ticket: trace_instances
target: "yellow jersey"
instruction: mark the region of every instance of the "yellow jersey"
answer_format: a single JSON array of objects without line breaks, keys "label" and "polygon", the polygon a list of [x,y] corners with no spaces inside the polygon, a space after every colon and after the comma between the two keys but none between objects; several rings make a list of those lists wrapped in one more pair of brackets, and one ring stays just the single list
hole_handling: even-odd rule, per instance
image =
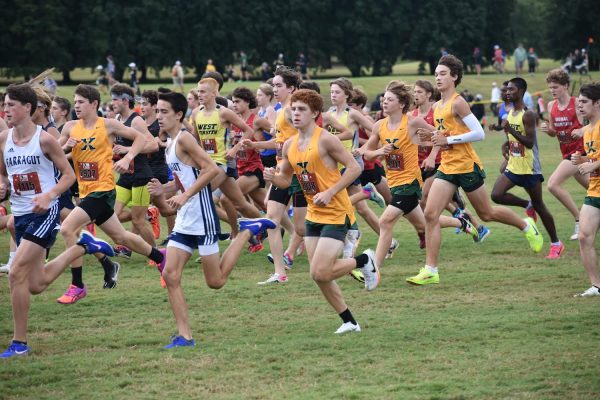
[{"label": "yellow jersey", "polygon": [[209,115],[205,115],[205,109],[203,105],[196,115],[194,122],[196,126],[201,146],[211,158],[217,163],[225,166],[227,163],[225,156],[227,144],[228,133],[228,129],[222,125],[219,113],[221,106],[217,105],[215,109]]},{"label": "yellow jersey", "polygon": [[418,159],[418,145],[411,141],[408,131],[408,115],[404,114],[400,123],[396,129],[390,130],[388,126],[390,120],[388,116],[380,122],[378,135],[382,146],[389,144],[393,145],[394,149],[390,154],[385,156],[386,168],[386,175],[388,182],[388,186],[391,188],[411,183],[418,179],[420,185],[422,185],[422,179]]},{"label": "yellow jersey", "polygon": [[74,124],[69,136],[79,142],[72,148],[72,160],[79,188],[80,199],[86,198],[90,193],[108,191],[115,189],[115,182],[112,169],[113,165],[113,157],[112,146],[105,125],[105,119],[98,117],[93,129],[86,129],[83,120],[79,120]]},{"label": "yellow jersey", "polygon": [[[474,172],[474,165],[476,164],[483,170],[483,166],[478,156],[472,147],[471,143],[458,143],[445,146],[441,148],[442,156],[439,170],[446,174],[459,174]],[[443,105],[438,101],[434,110],[434,123],[437,130],[448,136],[456,136],[470,131],[452,112],[452,105],[455,99],[460,94],[454,93],[450,99]]]},{"label": "yellow jersey", "polygon": [[283,159],[282,156],[282,151],[285,141],[298,133],[297,129],[289,122],[285,115],[286,107],[282,107],[277,114],[275,125],[276,131],[275,139],[276,145],[276,155],[277,163],[280,164]]},{"label": "yellow jersey", "polygon": [[[350,113],[350,108],[346,107],[339,119],[335,110],[330,111],[329,114],[335,119],[343,126],[348,129],[350,126],[351,122],[349,117]],[[341,140],[343,145],[348,151],[352,152],[357,146],[358,142],[358,138],[357,131],[353,132],[353,137],[349,139]],[[329,125],[328,130],[329,132],[335,135],[339,135],[341,132],[334,128]]]},{"label": "yellow jersey", "polygon": [[316,127],[309,144],[305,150],[300,150],[298,146],[299,134],[294,137],[288,151],[287,157],[293,169],[303,191],[308,204],[306,219],[314,223],[344,225],[347,218],[352,225],[356,220],[350,199],[346,190],[342,190],[334,195],[328,205],[322,207],[314,205],[313,199],[316,194],[335,185],[342,178],[339,169],[326,166],[320,156],[318,142],[322,134],[329,134],[320,127]]},{"label": "yellow jersey", "polygon": [[[536,139],[531,150],[517,140],[511,133],[507,134],[509,143],[509,159],[506,169],[511,172],[518,175],[525,175],[542,174],[541,164],[539,160],[539,151]],[[525,128],[523,122],[524,110],[515,111],[514,109],[509,111],[507,121],[511,127],[522,135],[526,135]]]},{"label": "yellow jersey", "polygon": [[[600,160],[600,120],[592,127],[586,127],[583,138],[586,154],[591,163]],[[600,167],[590,173],[589,183],[587,192],[587,196],[600,198]]]}]

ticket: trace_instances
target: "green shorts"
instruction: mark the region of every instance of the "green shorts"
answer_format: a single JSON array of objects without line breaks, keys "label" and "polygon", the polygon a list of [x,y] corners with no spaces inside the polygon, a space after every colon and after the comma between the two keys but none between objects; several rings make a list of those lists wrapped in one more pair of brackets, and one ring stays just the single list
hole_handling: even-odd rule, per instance
[{"label": "green shorts", "polygon": [[600,209],[600,197],[585,196],[584,203],[586,205],[592,206],[596,208]]},{"label": "green shorts", "polygon": [[306,220],[305,223],[306,229],[305,233],[305,237],[326,237],[335,239],[344,242],[346,237],[347,232],[351,227],[350,221],[349,217],[346,217],[346,222],[343,224],[325,224],[317,223],[310,221]]},{"label": "green shorts", "polygon": [[290,185],[288,189],[288,193],[289,195],[293,195],[299,192],[302,192],[302,189],[297,178],[295,174],[294,175],[293,173],[292,178]]},{"label": "green shorts", "polygon": [[485,172],[475,163],[473,172],[458,174],[446,174],[439,170],[436,172],[435,177],[449,182],[461,188],[468,193],[474,191],[480,187],[483,186],[485,177],[486,177]]},{"label": "green shorts", "polygon": [[400,185],[400,186],[391,187],[390,190],[392,196],[403,196],[416,195],[420,199],[422,196],[422,188],[417,179],[409,184]]}]

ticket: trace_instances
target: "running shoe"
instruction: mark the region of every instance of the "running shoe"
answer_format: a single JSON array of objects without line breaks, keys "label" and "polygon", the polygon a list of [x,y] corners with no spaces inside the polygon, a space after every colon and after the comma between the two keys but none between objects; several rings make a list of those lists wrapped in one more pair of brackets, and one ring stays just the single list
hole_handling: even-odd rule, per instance
[{"label": "running shoe", "polygon": [[574,295],[574,297],[587,297],[600,296],[600,288],[596,287],[597,286],[593,286],[581,293]]},{"label": "running shoe", "polygon": [[576,222],[575,225],[574,232],[572,236],[571,235],[570,240],[575,241],[573,240],[578,240],[579,230],[579,222]]},{"label": "running shoe", "polygon": [[253,245],[251,243],[248,247],[248,252],[252,254],[263,250],[264,249],[264,245],[262,243],[258,243]]},{"label": "running shoe", "polygon": [[354,269],[348,273],[354,279],[363,284],[364,284],[365,281],[363,272],[359,269]]},{"label": "running shoe", "polygon": [[562,242],[558,242],[560,243],[556,245],[553,244],[551,245],[549,254],[546,257],[546,259],[558,259],[562,256],[561,255],[564,250],[564,245]]},{"label": "running shoe", "polygon": [[31,351],[30,347],[25,344],[19,343],[14,342],[16,341],[11,341],[11,343],[8,347],[6,351],[0,354],[0,358],[10,358],[14,357],[27,356]]},{"label": "running shoe", "polygon": [[488,227],[484,225],[480,225],[477,229],[479,237],[478,243],[480,243],[484,241],[491,232]]},{"label": "running shoe", "polygon": [[426,240],[425,233],[421,233],[417,232],[417,234],[419,238],[419,248],[421,249],[425,249],[426,247]]},{"label": "running shoe", "polygon": [[342,259],[350,258],[354,257],[359,246],[361,238],[361,231],[354,229],[350,229],[347,233],[345,239],[342,255]]},{"label": "running shoe", "polygon": [[61,304],[74,304],[87,295],[87,287],[79,288],[76,286],[71,284],[67,290],[62,296],[57,299],[57,302]]},{"label": "running shoe", "polygon": [[130,259],[132,255],[132,251],[128,248],[126,246],[118,245],[113,248],[114,252],[115,255],[121,257],[128,259]]},{"label": "running shoe", "polygon": [[1,205],[0,206],[0,216],[6,216],[7,214],[7,210],[5,206]]},{"label": "running shoe", "polygon": [[105,273],[104,277],[104,281],[103,288],[106,289],[112,289],[116,287],[117,286],[118,276],[120,269],[120,264],[117,262],[112,261],[114,262],[113,263],[110,273],[108,274]]},{"label": "running shoe", "polygon": [[369,182],[368,184],[363,187],[363,191],[367,194],[369,195],[369,200],[374,202],[381,208],[385,208],[386,204],[385,205],[385,200],[382,195],[378,193],[375,187],[372,183]]},{"label": "running shoe", "polygon": [[524,220],[529,223],[529,227],[525,233],[525,235],[529,243],[531,249],[536,253],[540,252],[542,249],[544,240],[535,223],[531,218],[528,217]]},{"label": "running shoe", "polygon": [[471,222],[468,218],[463,217],[458,218],[461,224],[461,231],[471,236],[474,242],[478,242],[479,240],[479,233],[477,229]]},{"label": "running shoe", "polygon": [[305,247],[305,243],[303,239],[300,243],[300,244],[296,251],[296,256],[302,256],[300,255],[304,254],[306,248]]},{"label": "running shoe", "polygon": [[532,218],[537,224],[537,218],[538,220],[537,214],[533,206],[533,205],[529,204],[525,209],[526,216]]},{"label": "running shoe", "polygon": [[159,212],[157,208],[153,206],[152,206],[148,208],[147,214],[149,218],[149,222],[151,223],[153,231],[154,237],[156,239],[160,238],[161,228],[159,216]]},{"label": "running shoe", "polygon": [[362,268],[363,273],[365,281],[365,290],[371,291],[375,289],[379,284],[380,280],[380,276],[379,269],[375,262],[375,255],[372,249],[367,249],[362,253],[367,255],[369,260]]},{"label": "running shoe", "polygon": [[184,336],[179,336],[173,335],[170,339],[171,341],[172,342],[164,346],[164,349],[170,349],[180,347],[195,347],[196,343],[194,339],[190,339],[188,340],[183,337]]},{"label": "running shoe", "polygon": [[289,217],[289,218],[293,218],[294,214],[294,210],[293,206],[289,206],[291,207],[288,209],[287,213]]},{"label": "running shoe", "polygon": [[293,258],[289,255],[290,254],[286,251],[283,256],[283,261],[285,266],[288,270],[292,268],[293,266]]},{"label": "running shoe", "polygon": [[110,244],[103,240],[97,238],[92,235],[88,232],[84,230],[81,233],[77,244],[83,247],[85,251],[85,254],[89,254],[102,253],[109,257],[115,256],[114,250]]},{"label": "running shoe", "polygon": [[8,264],[0,264],[0,273],[8,274],[10,271],[10,265]]},{"label": "running shoe", "polygon": [[96,227],[94,223],[93,222],[86,225],[86,230],[94,236],[96,236]]},{"label": "running shoe", "polygon": [[289,280],[288,279],[286,275],[280,275],[277,273],[273,273],[267,280],[260,282],[256,283],[259,285],[268,285],[280,283],[285,283]]},{"label": "running shoe", "polygon": [[346,322],[341,325],[335,332],[335,334],[342,334],[354,332],[361,332],[361,328],[358,324],[354,324],[351,322]]},{"label": "running shoe", "polygon": [[274,264],[274,261],[272,253],[268,253],[266,257],[267,257],[268,261],[272,264]]},{"label": "running shoe", "polygon": [[407,283],[415,285],[439,284],[439,274],[430,272],[426,267],[422,267],[417,275],[406,279]]},{"label": "running shoe", "polygon": [[253,219],[240,218],[238,221],[239,230],[250,230],[251,234],[255,236],[264,231],[268,229],[275,229],[277,226],[277,224],[271,220],[266,218],[257,218]]},{"label": "running shoe", "polygon": [[163,256],[163,260],[158,264],[156,264],[156,266],[160,274],[161,272],[161,275],[163,271],[166,264],[167,256],[167,250],[163,248],[164,249],[159,249],[159,251]]},{"label": "running shoe", "polygon": [[393,257],[394,253],[399,246],[399,244],[397,240],[393,238],[392,237],[392,241],[387,253],[387,254],[385,257],[385,259],[390,259]]}]

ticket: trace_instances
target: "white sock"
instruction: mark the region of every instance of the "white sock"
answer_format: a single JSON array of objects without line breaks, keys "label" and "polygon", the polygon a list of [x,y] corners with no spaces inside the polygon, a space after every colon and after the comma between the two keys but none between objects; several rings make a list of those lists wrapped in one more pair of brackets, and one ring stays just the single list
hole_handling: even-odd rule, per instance
[{"label": "white sock", "polygon": [[427,265],[424,267],[431,273],[438,273],[438,268],[436,267],[431,266]]},{"label": "white sock", "polygon": [[523,230],[522,228],[522,232],[527,232],[531,227],[530,223],[528,221],[524,221],[528,224],[527,225]]},{"label": "white sock", "polygon": [[12,252],[9,252],[9,258],[7,264],[9,265],[11,264],[14,257],[16,253],[16,251]]},{"label": "white sock", "polygon": [[559,246],[561,243],[561,241],[557,241],[559,242],[551,243],[552,246]]},{"label": "white sock", "polygon": [[531,208],[532,207],[532,203],[533,202],[529,201],[527,207],[525,208]]}]

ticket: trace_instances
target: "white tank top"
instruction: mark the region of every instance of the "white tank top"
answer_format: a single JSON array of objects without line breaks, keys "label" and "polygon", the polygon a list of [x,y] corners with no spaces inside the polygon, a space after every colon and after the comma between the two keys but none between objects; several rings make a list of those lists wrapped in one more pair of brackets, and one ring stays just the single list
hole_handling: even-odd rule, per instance
[{"label": "white tank top", "polygon": [[[5,146],[3,157],[11,187],[11,194],[10,199],[12,215],[20,216],[32,213],[33,206],[32,199],[40,194],[49,192],[57,184],[56,171],[53,162],[46,157],[41,148],[40,142],[40,138],[42,127],[38,125],[35,133],[29,142],[24,146],[17,146],[13,140],[13,127],[9,131]],[[50,204],[50,208],[57,202],[56,197]]]},{"label": "white tank top", "polygon": [[[212,192],[209,184],[197,194],[189,198],[187,202],[178,210],[175,225],[173,230],[178,233],[201,236],[212,236],[220,234],[220,224],[212,198]],[[182,192],[189,188],[198,178],[200,171],[195,168],[184,163],[177,157],[176,150],[178,140],[181,134],[181,131],[166,149],[166,162],[171,170],[178,189]]]}]

